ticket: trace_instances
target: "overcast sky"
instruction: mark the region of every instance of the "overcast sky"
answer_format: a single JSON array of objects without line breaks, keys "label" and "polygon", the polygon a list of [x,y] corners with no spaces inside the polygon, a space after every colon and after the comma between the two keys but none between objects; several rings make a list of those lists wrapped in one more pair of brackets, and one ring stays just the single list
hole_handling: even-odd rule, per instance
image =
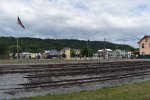
[{"label": "overcast sky", "polygon": [[[0,36],[29,37],[43,38],[66,39],[79,39],[88,40],[86,39],[103,41],[105,37],[107,41],[111,42],[123,44],[128,44],[135,47],[138,47],[137,41],[145,35],[150,35],[150,0],[0,0]],[[25,27],[25,31],[17,24],[17,16],[19,16]]]}]

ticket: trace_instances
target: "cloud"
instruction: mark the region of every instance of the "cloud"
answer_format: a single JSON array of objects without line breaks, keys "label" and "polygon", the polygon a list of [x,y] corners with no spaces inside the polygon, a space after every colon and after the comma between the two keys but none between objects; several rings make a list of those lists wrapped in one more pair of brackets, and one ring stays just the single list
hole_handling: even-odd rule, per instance
[{"label": "cloud", "polygon": [[[95,1],[89,0],[10,0],[0,0],[0,14],[1,12],[0,21],[0,36],[18,36],[20,37],[25,36],[41,38],[56,38],[81,39],[88,40],[86,39],[94,40],[98,40],[103,41],[104,38],[111,42],[131,45],[138,48],[137,41],[145,35],[149,35],[150,28],[150,1],[146,0],[123,0],[125,1],[119,0],[93,0]],[[17,16],[19,16],[23,23],[26,28],[25,30],[21,29],[17,24]]]}]

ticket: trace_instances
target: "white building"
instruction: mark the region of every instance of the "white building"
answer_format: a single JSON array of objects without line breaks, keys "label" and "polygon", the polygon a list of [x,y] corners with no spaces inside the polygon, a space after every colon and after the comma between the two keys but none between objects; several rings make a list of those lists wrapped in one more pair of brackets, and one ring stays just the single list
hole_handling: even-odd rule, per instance
[{"label": "white building", "polygon": [[112,56],[113,51],[110,49],[104,49],[106,50],[102,49],[97,51],[99,57],[103,57],[107,58],[111,56]]}]

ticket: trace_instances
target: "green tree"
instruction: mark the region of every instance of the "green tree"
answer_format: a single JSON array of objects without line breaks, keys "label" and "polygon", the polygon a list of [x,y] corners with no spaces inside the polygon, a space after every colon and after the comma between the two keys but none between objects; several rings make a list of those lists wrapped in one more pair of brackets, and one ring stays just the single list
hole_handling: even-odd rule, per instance
[{"label": "green tree", "polygon": [[[15,57],[15,55],[17,52],[17,45],[11,45],[9,48],[10,53],[12,53],[12,56]],[[21,46],[18,46],[18,53],[21,53],[22,51],[22,50]]]},{"label": "green tree", "polygon": [[37,52],[44,52],[44,49],[40,49],[42,48],[38,49],[37,48]]},{"label": "green tree", "polygon": [[27,48],[26,47],[25,52],[34,52],[34,50]]},{"label": "green tree", "polygon": [[87,57],[88,55],[88,49],[86,48],[82,48],[80,51],[81,56],[83,57]]},{"label": "green tree", "polygon": [[75,51],[71,50],[70,53],[71,57],[75,57],[76,56]]},{"label": "green tree", "polygon": [[64,52],[62,55],[62,58],[66,58],[66,54]]},{"label": "green tree", "polygon": [[[23,51],[26,51],[27,48],[31,49],[28,51],[36,52],[40,52],[44,50],[48,50],[53,49],[61,50],[62,48],[67,47],[79,49],[85,46],[86,44],[87,46],[87,41],[82,40],[68,39],[48,39],[32,38],[26,37],[22,37],[18,39],[19,41],[19,45],[22,47]],[[114,50],[115,50],[117,45],[118,49],[125,50],[129,50],[134,51],[134,48],[128,45],[121,44],[117,44],[111,43],[106,41],[105,44],[106,44],[106,48],[108,48]],[[104,45],[103,41],[90,41],[90,48],[94,54],[96,52],[98,51],[96,50],[103,49],[103,43]],[[7,41],[10,46],[15,45],[16,45],[16,41],[17,39],[13,37],[0,37],[0,42],[6,43]],[[42,50],[39,50],[40,49]]]},{"label": "green tree", "polygon": [[9,49],[8,44],[4,42],[0,42],[0,58],[3,59],[7,58],[9,54]]},{"label": "green tree", "polygon": [[90,49],[88,51],[88,56],[91,57],[92,57],[94,52]]}]

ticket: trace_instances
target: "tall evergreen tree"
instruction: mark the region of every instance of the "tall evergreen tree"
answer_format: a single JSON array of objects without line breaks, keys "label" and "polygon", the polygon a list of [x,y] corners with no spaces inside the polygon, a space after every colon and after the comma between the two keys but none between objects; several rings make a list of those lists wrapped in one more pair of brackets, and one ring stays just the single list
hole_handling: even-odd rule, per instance
[{"label": "tall evergreen tree", "polygon": [[9,55],[9,51],[8,53],[9,49],[8,44],[4,42],[1,41],[0,44],[0,59],[4,59],[8,57]]}]

